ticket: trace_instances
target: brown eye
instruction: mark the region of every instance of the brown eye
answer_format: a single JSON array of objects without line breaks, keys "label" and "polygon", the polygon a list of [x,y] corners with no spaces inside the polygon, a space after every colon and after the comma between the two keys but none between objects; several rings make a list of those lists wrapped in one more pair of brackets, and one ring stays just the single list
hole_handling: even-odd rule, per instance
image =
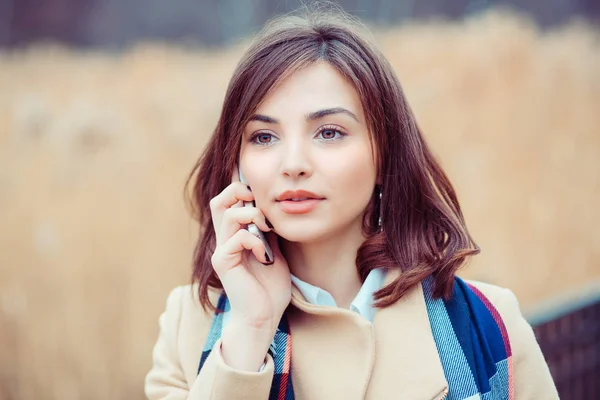
[{"label": "brown eye", "polygon": [[339,129],[336,129],[338,128],[331,126],[333,127],[324,127],[318,132],[318,136],[321,136],[324,141],[329,142],[330,142],[343,139],[347,135]]},{"label": "brown eye", "polygon": [[272,134],[264,132],[259,132],[255,134],[249,139],[249,143],[250,142],[260,146],[264,146],[269,145],[273,143],[273,138],[274,138]]},{"label": "brown eye", "polygon": [[335,137],[335,135],[336,131],[328,129],[322,131],[322,134],[325,139],[331,139]]},{"label": "brown eye", "polygon": [[269,140],[271,136],[270,134],[259,134],[258,137],[259,142],[262,143],[269,143]]}]

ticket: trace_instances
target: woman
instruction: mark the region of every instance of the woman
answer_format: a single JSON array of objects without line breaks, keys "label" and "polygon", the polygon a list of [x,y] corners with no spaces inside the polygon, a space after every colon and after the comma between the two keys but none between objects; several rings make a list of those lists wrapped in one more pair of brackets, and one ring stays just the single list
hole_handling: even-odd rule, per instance
[{"label": "woman", "polygon": [[[146,378],[146,395],[151,399],[480,399],[558,399],[547,365],[530,327],[522,316],[515,295],[508,289],[456,277],[457,268],[480,250],[470,237],[453,188],[423,139],[391,66],[349,17],[339,11],[335,15],[318,12],[301,17],[286,16],[268,24],[244,55],[231,78],[216,131],[189,179],[196,173],[193,197],[202,231],[194,254],[193,284],[173,289],[160,320],[160,334],[153,353],[153,366]],[[245,228],[252,223],[265,233],[275,258],[269,260],[264,243]],[[249,186],[239,181],[238,165]],[[254,206],[242,208],[244,200]]]}]

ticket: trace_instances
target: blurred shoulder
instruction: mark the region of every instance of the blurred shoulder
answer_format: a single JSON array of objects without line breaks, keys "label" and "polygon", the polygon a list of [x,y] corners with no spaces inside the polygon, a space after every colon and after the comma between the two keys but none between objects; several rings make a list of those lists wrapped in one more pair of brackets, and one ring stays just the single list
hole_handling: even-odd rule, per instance
[{"label": "blurred shoulder", "polygon": [[[191,387],[197,375],[198,363],[201,358],[205,342],[212,323],[213,313],[210,309],[205,310],[200,303],[198,293],[198,284],[188,284],[174,287],[167,297],[166,308],[159,318],[160,332],[159,337],[153,351],[154,366],[147,378],[147,383],[152,391],[153,385],[161,386],[165,383],[163,374],[167,376],[170,381],[176,379],[171,375],[175,374],[177,379],[182,382],[186,382],[185,387]],[[216,304],[220,294],[220,290],[210,289],[209,296],[211,303]]]},{"label": "blurred shoulder", "polygon": [[509,349],[513,364],[515,398],[520,399],[540,398],[547,399],[559,399],[558,394],[549,369],[532,327],[523,315],[517,297],[510,289],[495,285],[478,281],[463,279],[475,292],[479,291],[497,311],[501,318],[509,340]]},{"label": "blurred shoulder", "polygon": [[484,295],[492,304],[499,303],[510,302],[514,300],[516,301],[516,297],[514,293],[508,288],[493,284],[481,281],[463,278],[463,281],[473,288],[477,291]]},{"label": "blurred shoulder", "polygon": [[[191,325],[196,328],[205,328],[212,320],[213,312],[209,309],[205,310],[200,304],[198,290],[198,283],[192,284],[180,285],[173,288],[168,295],[166,309],[166,313],[176,317],[180,321],[179,326],[187,326]],[[209,300],[215,307],[222,291],[219,289],[209,288]]]}]

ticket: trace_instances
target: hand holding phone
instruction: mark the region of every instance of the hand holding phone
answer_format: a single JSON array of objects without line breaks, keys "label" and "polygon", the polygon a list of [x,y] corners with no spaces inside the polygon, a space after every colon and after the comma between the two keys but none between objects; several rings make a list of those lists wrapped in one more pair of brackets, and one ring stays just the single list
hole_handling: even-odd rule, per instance
[{"label": "hand holding phone", "polygon": [[230,302],[231,314],[230,322],[223,328],[221,351],[226,364],[238,369],[256,372],[264,360],[282,316],[290,302],[292,290],[291,277],[289,266],[278,245],[276,234],[270,235],[262,233],[272,230],[263,213],[257,207],[246,209],[254,206],[254,194],[246,188],[247,184],[239,172],[239,168],[235,165],[231,178],[231,183],[210,200],[211,217],[215,235],[215,246],[211,259],[211,264]]},{"label": "hand holding phone", "polygon": [[[269,245],[264,233],[254,223],[250,223],[247,228],[249,232],[260,238],[264,245],[267,256],[268,263],[272,263],[274,259],[273,253]],[[247,185],[247,183],[242,175],[241,168],[238,167],[238,172],[239,178],[241,182]],[[255,202],[243,201],[244,207],[255,207]]]}]

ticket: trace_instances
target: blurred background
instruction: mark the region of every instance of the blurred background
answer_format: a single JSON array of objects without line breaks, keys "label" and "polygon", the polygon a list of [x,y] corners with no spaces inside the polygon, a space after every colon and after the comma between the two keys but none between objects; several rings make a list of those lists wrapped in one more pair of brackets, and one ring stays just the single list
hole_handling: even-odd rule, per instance
[{"label": "blurred background", "polygon": [[[151,352],[158,335],[158,318],[171,288],[190,282],[192,249],[198,231],[183,202],[183,183],[215,126],[228,80],[249,39],[270,17],[298,8],[299,0],[45,0],[0,0],[0,399],[143,399],[143,378],[151,366]],[[564,399],[600,399],[600,233],[600,2],[592,0],[433,1],[354,0],[338,2],[348,11],[366,21],[396,70],[423,131],[456,188],[473,237],[483,250],[460,271],[461,276],[510,288],[517,295],[523,312],[534,327]]]}]

